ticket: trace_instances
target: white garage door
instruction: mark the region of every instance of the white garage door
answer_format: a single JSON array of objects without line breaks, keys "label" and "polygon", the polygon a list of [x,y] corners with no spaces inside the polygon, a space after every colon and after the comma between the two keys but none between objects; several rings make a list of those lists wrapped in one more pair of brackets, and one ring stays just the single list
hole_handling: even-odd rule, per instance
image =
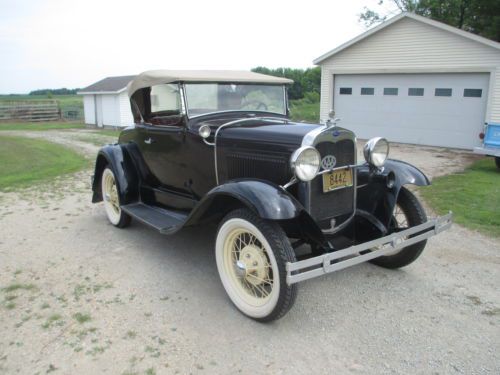
[{"label": "white garage door", "polygon": [[358,138],[368,138],[376,136],[382,136],[397,142],[471,149],[479,144],[478,134],[482,131],[485,118],[486,103],[488,95],[489,77],[487,73],[445,74],[376,74],[334,75],[334,108],[338,117],[342,119],[340,125],[356,132]]}]

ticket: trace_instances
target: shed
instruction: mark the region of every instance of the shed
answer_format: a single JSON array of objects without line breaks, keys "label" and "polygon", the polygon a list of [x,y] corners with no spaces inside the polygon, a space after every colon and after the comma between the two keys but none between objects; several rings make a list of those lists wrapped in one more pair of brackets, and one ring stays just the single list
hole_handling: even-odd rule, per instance
[{"label": "shed", "polygon": [[129,76],[123,76],[107,77],[79,91],[78,94],[83,95],[85,124],[94,125],[100,127],[108,126],[113,127],[123,127],[132,125],[134,123],[127,91],[127,85],[135,76],[131,75]]},{"label": "shed", "polygon": [[479,134],[483,131],[484,123],[500,123],[500,43],[476,35],[412,13],[402,13],[323,55],[313,61],[322,68],[320,113],[322,118],[326,118],[330,110],[334,109],[341,120],[341,125],[354,131],[360,139],[381,136],[397,142],[468,149],[480,144]]}]

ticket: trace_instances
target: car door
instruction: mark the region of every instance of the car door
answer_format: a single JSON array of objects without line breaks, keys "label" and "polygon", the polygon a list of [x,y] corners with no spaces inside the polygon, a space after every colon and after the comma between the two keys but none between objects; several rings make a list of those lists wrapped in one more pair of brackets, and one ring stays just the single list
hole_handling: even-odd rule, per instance
[{"label": "car door", "polygon": [[186,136],[186,126],[185,119],[181,111],[179,88],[178,84],[165,84],[151,87],[149,91],[149,99],[146,104],[144,123],[140,128],[139,143],[143,158],[157,186],[152,186],[152,188],[168,191],[190,194],[186,186],[187,173],[185,140]]}]

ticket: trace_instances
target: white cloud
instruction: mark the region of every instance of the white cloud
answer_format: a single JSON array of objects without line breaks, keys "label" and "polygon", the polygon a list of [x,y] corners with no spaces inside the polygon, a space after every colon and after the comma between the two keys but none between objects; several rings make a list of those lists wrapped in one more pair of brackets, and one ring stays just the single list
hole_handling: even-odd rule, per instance
[{"label": "white cloud", "polygon": [[318,0],[300,1],[255,1],[219,0],[210,1],[98,0],[72,1],[57,0],[39,1],[20,0],[1,4],[0,27],[0,93],[27,92],[34,89],[52,87],[84,87],[106,76],[132,74],[154,68],[191,69],[249,69],[256,66],[277,67],[281,66],[305,68],[311,66],[313,59],[362,32],[364,28],[357,21],[357,15],[367,3],[371,5],[374,1],[322,1]]}]

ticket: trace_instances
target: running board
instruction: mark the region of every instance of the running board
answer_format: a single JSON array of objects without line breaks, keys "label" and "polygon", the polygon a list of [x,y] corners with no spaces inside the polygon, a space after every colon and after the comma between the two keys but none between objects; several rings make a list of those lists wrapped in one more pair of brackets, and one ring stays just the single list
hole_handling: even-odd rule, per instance
[{"label": "running board", "polygon": [[[296,262],[287,262],[286,266],[287,274],[286,280],[288,285],[336,271],[376,258],[419,242],[437,234],[451,227],[452,221],[452,214],[451,212],[446,215],[430,220],[424,223],[397,233],[393,233],[384,237],[336,251]],[[369,253],[363,253],[367,250],[371,250]]]},{"label": "running board", "polygon": [[187,214],[177,211],[169,210],[158,207],[152,206],[142,203],[133,203],[121,207],[122,210],[134,218],[154,228],[163,234],[171,234],[181,229],[187,218]]}]

